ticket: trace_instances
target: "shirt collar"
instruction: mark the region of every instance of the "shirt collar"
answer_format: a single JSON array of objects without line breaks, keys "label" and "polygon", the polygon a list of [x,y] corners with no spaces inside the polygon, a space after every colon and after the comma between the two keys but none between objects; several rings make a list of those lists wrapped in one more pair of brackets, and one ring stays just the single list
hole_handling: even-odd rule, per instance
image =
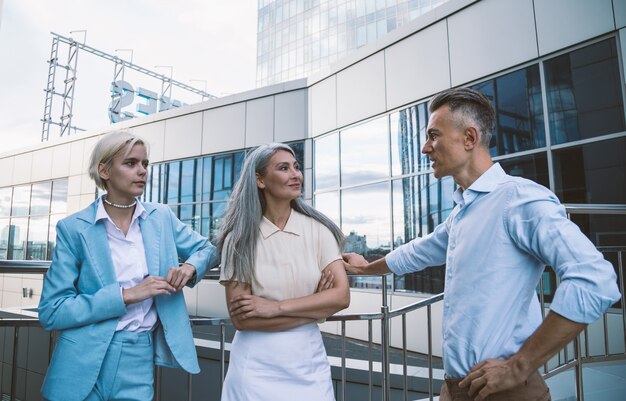
[{"label": "shirt collar", "polygon": [[494,164],[472,183],[468,189],[464,191],[460,186],[453,195],[453,200],[462,206],[471,201],[480,193],[487,193],[492,191],[501,183],[505,180],[506,174],[498,162]]},{"label": "shirt collar", "polygon": [[[105,208],[102,199],[102,195],[98,200],[97,210],[95,215],[94,224],[103,219],[107,219],[112,222]],[[138,199],[133,215],[131,219],[131,225],[134,220],[140,217],[144,220],[147,216],[147,212],[142,203]]]},{"label": "shirt collar", "polygon": [[300,236],[303,232],[302,224],[303,216],[299,213],[292,209],[288,220],[285,226],[282,230],[275,225],[264,216],[263,215],[259,227],[264,240],[276,233],[280,231]]}]

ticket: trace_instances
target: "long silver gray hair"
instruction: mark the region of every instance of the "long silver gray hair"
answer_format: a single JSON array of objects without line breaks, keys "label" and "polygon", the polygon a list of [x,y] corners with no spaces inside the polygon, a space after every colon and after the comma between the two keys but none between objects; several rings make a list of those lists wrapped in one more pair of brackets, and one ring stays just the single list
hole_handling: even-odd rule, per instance
[{"label": "long silver gray hair", "polygon": [[[248,154],[244,162],[240,177],[233,190],[226,213],[221,223],[217,240],[217,247],[222,259],[230,261],[233,267],[233,277],[228,278],[232,280],[248,284],[257,283],[254,268],[254,259],[256,252],[256,243],[260,224],[266,205],[263,193],[257,186],[257,174],[265,177],[270,159],[280,150],[288,151],[295,157],[295,153],[288,145],[280,143],[270,143],[258,147]],[[291,201],[291,207],[298,212],[314,219],[328,228],[341,248],[343,244],[345,237],[339,227],[326,216],[307,204],[301,196]],[[226,238],[229,244],[225,247]]]}]

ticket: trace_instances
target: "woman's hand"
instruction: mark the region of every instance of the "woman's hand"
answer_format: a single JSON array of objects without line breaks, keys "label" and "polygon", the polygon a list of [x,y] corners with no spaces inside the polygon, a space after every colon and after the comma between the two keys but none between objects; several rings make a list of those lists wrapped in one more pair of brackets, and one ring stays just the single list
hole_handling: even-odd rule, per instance
[{"label": "woman's hand", "polygon": [[330,268],[327,266],[324,270],[323,268],[316,292],[320,292],[333,288],[334,278]]},{"label": "woman's hand", "polygon": [[170,268],[167,275],[166,280],[169,284],[175,288],[175,291],[180,291],[193,277],[196,272],[195,268],[193,265],[185,263],[178,267],[174,268]]},{"label": "woman's hand", "polygon": [[169,295],[177,290],[163,278],[158,276],[147,276],[142,282],[135,286],[130,288],[126,288],[122,290],[122,294],[124,303],[126,305],[137,303],[158,295]]},{"label": "woman's hand", "polygon": [[242,295],[238,295],[230,301],[229,311],[231,318],[234,318],[242,320],[255,317],[262,318],[272,318],[278,316],[280,311],[279,303],[275,301],[271,301],[258,296],[247,294]]}]

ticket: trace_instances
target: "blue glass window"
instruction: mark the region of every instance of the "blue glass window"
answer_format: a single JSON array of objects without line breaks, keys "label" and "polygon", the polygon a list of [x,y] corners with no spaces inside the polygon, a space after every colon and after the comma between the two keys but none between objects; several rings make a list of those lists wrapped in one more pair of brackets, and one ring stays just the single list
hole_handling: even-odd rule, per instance
[{"label": "blue glass window", "polygon": [[340,132],[341,150],[341,186],[359,184],[389,176],[389,116],[384,116]]},{"label": "blue glass window", "polygon": [[550,130],[552,143],[557,144],[618,132],[626,130],[617,50],[615,38],[611,38],[552,59],[545,62],[545,70]]},{"label": "blue glass window", "polygon": [[549,188],[549,177],[547,155],[545,152],[535,154],[512,158],[500,161],[500,164],[506,173],[510,175],[522,177],[530,179],[548,188]]},{"label": "blue glass window", "polygon": [[553,155],[555,186],[555,192],[562,203],[575,203],[616,204],[626,204],[626,138],[622,137],[617,139],[591,143],[583,145],[561,149],[553,151]]},{"label": "blue glass window", "polygon": [[496,128],[490,144],[490,152],[492,156],[508,154],[546,146],[539,69],[538,65],[534,65],[527,68],[519,70],[497,78],[473,86],[473,88],[482,92],[492,101],[496,114]]},{"label": "blue glass window", "polygon": [[339,186],[339,135],[335,133],[330,135],[319,138],[314,141],[314,182],[315,190],[331,188],[335,188]]}]

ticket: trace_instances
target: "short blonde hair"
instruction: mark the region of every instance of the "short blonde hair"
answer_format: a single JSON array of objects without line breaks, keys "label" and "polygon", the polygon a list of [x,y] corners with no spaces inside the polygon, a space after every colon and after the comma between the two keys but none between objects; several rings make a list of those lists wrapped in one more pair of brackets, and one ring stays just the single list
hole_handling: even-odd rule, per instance
[{"label": "short blonde hair", "polygon": [[102,163],[107,171],[111,168],[112,161],[119,152],[124,152],[125,157],[136,144],[143,144],[148,152],[148,144],[141,138],[127,131],[114,131],[107,134],[100,139],[95,146],[91,154],[88,171],[89,175],[98,187],[107,191],[107,186],[106,181],[102,180],[99,174],[99,167]]}]

